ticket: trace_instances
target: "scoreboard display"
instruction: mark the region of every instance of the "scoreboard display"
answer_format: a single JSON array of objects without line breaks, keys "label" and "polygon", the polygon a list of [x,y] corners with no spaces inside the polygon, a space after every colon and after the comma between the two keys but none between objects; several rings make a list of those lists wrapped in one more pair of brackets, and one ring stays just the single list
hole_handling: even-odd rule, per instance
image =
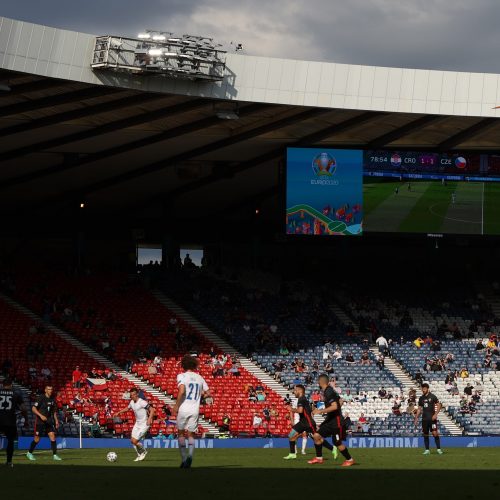
[{"label": "scoreboard display", "polygon": [[454,154],[427,152],[402,152],[380,151],[364,151],[364,170],[376,170],[380,169],[387,170],[400,170],[404,171],[421,170],[432,170],[436,171],[451,170],[462,171],[475,166],[475,159],[461,154]]}]

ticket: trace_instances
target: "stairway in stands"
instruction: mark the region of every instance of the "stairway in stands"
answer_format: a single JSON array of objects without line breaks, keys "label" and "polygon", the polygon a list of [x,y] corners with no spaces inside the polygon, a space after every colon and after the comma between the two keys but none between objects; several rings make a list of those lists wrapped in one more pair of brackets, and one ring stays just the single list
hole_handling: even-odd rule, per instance
[{"label": "stairway in stands", "polygon": [[[117,365],[76,339],[71,335],[54,325],[45,323],[46,327],[56,334],[64,340],[100,363],[131,382],[131,384],[148,392],[164,403],[172,406],[175,402],[174,400],[163,393],[155,389],[149,384],[124,370]],[[0,298],[14,308],[31,318],[38,323],[42,323],[43,319],[25,307],[4,294],[0,294]],[[200,417],[200,423],[203,428],[207,429],[208,433],[215,435],[219,435],[219,429],[215,426],[204,419]]]},{"label": "stairway in stands", "polygon": [[[406,395],[410,389],[416,389],[419,396],[420,389],[417,383],[393,358],[386,356],[384,362],[385,368],[393,374],[402,385]],[[439,419],[440,423],[449,431],[452,436],[461,436],[463,433],[463,429],[446,413],[443,410],[440,414]],[[370,350],[375,356],[379,356],[379,350],[375,347],[371,347]]]},{"label": "stairway in stands", "polygon": [[245,357],[238,351],[206,326],[200,322],[179,305],[168,297],[163,292],[153,289],[152,293],[160,303],[164,305],[177,316],[182,319],[200,332],[215,345],[226,353],[237,357],[243,368],[253,375],[279,395],[284,397],[291,392],[285,387],[266,372],[259,367],[256,363]]}]

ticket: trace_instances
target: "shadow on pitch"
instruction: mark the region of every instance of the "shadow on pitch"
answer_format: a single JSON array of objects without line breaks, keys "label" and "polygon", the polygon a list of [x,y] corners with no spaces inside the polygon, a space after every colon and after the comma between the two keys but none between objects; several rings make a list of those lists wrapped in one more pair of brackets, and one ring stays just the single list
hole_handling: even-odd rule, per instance
[{"label": "shadow on pitch", "polygon": [[384,499],[391,498],[397,490],[405,500],[420,499],[427,497],[461,499],[490,498],[499,491],[500,479],[497,471],[462,470],[458,471],[406,470],[363,470],[361,466],[350,469],[335,468],[291,469],[244,468],[234,464],[198,467],[186,470],[171,467],[151,466],[85,466],[77,464],[65,467],[44,464],[40,461],[34,464],[18,464],[12,469],[0,468],[0,482],[2,486],[2,499],[4,494],[19,495],[25,498],[53,498],[54,490],[74,500],[107,499],[119,498],[123,500],[168,493],[169,498],[196,498],[199,494],[202,498],[239,500],[260,498],[289,499],[306,491],[309,497],[334,492],[345,498],[357,498]]}]

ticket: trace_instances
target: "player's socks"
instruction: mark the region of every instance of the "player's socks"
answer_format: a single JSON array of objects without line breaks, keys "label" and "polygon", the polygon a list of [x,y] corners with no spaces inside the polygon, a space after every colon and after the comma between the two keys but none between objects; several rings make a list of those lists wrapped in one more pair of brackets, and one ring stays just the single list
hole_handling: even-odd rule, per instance
[{"label": "player's socks", "polygon": [[6,451],[7,459],[7,464],[12,463],[13,454],[14,450],[14,441],[12,440],[8,440]]},{"label": "player's socks", "polygon": [[315,444],[316,456],[318,458],[322,458],[322,444]]},{"label": "player's socks", "polygon": [[33,440],[30,445],[29,449],[29,453],[32,454],[33,454],[33,452],[37,445],[37,443]]},{"label": "player's socks", "polygon": [[426,450],[429,450],[430,444],[429,436],[427,435],[426,437],[424,434],[424,446]]},{"label": "player's socks", "polygon": [[332,454],[335,461],[338,457],[338,451],[337,447],[333,447]]},{"label": "player's socks", "polygon": [[144,453],[145,451],[145,450],[142,444],[138,443],[135,447],[138,454],[140,455]]},{"label": "player's socks", "polygon": [[195,445],[195,441],[194,437],[189,437],[188,440],[188,457],[192,458],[190,459],[192,460],[194,453]]},{"label": "player's socks", "polygon": [[441,449],[440,442],[440,436],[435,436],[434,438],[435,444],[437,449]]},{"label": "player's socks", "polygon": [[51,448],[53,455],[57,455],[57,446],[56,441],[51,441]]},{"label": "player's socks", "polygon": [[333,450],[333,445],[326,440],[324,440],[322,444],[322,446],[326,448],[331,451]]},{"label": "player's socks", "polygon": [[295,454],[297,453],[297,449],[296,444],[294,441],[289,441],[290,454]]},{"label": "player's socks", "polygon": [[182,462],[183,464],[185,461],[187,456],[186,441],[185,437],[183,436],[179,436],[178,441],[179,448],[181,456]]},{"label": "player's socks", "polygon": [[307,443],[307,439],[303,438],[302,441],[302,454],[305,454],[306,452]]},{"label": "player's socks", "polygon": [[352,460],[352,458],[347,448],[343,449],[345,450],[339,450],[341,454],[342,454],[346,461],[347,460]]}]

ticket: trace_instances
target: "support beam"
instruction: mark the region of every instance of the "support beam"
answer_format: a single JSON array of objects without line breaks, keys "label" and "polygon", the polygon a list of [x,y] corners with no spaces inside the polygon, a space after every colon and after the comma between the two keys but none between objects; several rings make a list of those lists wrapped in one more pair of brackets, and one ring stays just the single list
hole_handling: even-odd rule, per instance
[{"label": "support beam", "polygon": [[153,93],[141,93],[135,95],[123,97],[106,102],[84,106],[74,110],[58,113],[52,115],[18,124],[1,129],[1,139],[15,134],[27,132],[49,126],[104,113],[140,105],[160,100],[165,99],[165,95]]},{"label": "support beam", "polygon": [[445,118],[437,115],[425,115],[415,120],[388,133],[382,135],[370,141],[367,145],[367,149],[378,149],[395,141],[403,137],[416,130],[427,127],[427,126]]},{"label": "support beam", "polygon": [[[6,180],[0,183],[0,190],[55,174],[58,174],[70,170],[85,164],[104,159],[111,156],[124,153],[154,143],[167,140],[204,129],[220,123],[220,118],[213,116],[209,116],[193,122],[162,132],[158,134],[125,144],[113,147],[93,155],[79,159],[72,160],[66,163],[55,165],[30,173],[20,175]],[[243,108],[240,112],[240,116],[247,115],[259,111],[266,105],[254,104]],[[171,106],[171,116],[186,109],[181,105]]]},{"label": "support beam", "polygon": [[480,133],[485,131],[488,129],[500,124],[499,118],[485,118],[473,125],[458,133],[454,135],[437,145],[438,150],[444,152],[448,151],[452,149]]},{"label": "support beam", "polygon": [[108,87],[90,87],[60,94],[25,101],[0,107],[0,118],[4,117],[60,105],[66,104],[77,101],[103,96],[123,91]]},{"label": "support beam", "polygon": [[[83,131],[76,132],[71,134],[43,141],[27,146],[4,152],[0,155],[0,161],[5,161],[14,159],[18,157],[62,146],[71,143],[99,136],[108,133],[154,121],[197,109],[209,105],[208,101],[204,99],[193,99],[176,104],[165,108],[161,108],[156,110],[113,121],[106,124]],[[63,165],[57,165],[38,172],[40,177],[56,172]],[[13,178],[14,184],[16,178]]]}]

